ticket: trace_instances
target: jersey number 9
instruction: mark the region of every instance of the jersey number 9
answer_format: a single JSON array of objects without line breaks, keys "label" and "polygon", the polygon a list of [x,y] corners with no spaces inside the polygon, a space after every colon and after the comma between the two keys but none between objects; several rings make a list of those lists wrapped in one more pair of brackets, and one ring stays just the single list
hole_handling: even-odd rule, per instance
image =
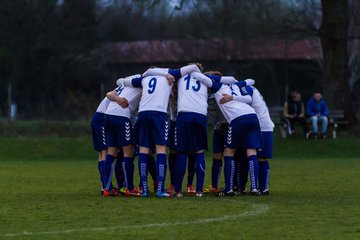
[{"label": "jersey number 9", "polygon": [[157,80],[156,78],[152,78],[152,80],[151,78],[148,84],[149,88],[148,90],[148,93],[151,94],[155,91]]}]

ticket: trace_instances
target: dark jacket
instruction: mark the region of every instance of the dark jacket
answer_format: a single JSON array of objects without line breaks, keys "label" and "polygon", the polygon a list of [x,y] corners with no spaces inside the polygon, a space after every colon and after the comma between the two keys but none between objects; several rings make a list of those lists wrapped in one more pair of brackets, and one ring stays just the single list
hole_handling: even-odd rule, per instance
[{"label": "dark jacket", "polygon": [[287,101],[288,107],[288,114],[290,115],[294,115],[299,116],[302,112],[303,102],[301,101],[294,101],[290,98],[289,97]]},{"label": "dark jacket", "polygon": [[306,110],[308,116],[311,117],[317,114],[318,114],[321,116],[328,116],[328,108],[326,103],[324,99],[321,99],[318,103],[313,97],[308,101],[307,105]]}]

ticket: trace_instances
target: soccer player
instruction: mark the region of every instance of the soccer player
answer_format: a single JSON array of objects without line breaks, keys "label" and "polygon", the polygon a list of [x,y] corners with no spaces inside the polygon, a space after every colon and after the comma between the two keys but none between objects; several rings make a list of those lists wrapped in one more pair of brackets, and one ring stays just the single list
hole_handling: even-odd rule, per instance
[{"label": "soccer player", "polygon": [[167,115],[168,102],[172,87],[172,82],[170,85],[167,78],[174,80],[172,76],[178,78],[199,69],[194,65],[175,70],[164,70],[172,73],[165,77],[150,73],[152,69],[149,69],[142,78],[130,79],[124,79],[124,84],[127,86],[142,87],[142,96],[140,100],[138,122],[139,140],[140,151],[139,156],[139,173],[143,191],[141,196],[145,197],[149,196],[147,180],[146,176],[147,172],[147,158],[152,145],[156,145],[156,159],[158,186],[156,197],[169,197],[172,195],[165,191],[164,187],[167,167],[166,158],[166,145],[168,145],[169,129]]},{"label": "soccer player", "polygon": [[[266,103],[263,97],[260,93],[255,87],[251,86],[252,87],[248,87],[248,92],[252,99],[250,106],[255,110],[260,126],[262,137],[262,147],[258,150],[257,154],[259,163],[259,190],[262,195],[269,195],[269,188],[270,168],[269,163],[267,159],[271,159],[273,154],[273,134],[274,124],[271,119]],[[237,100],[237,98],[231,95],[223,95],[223,104],[232,100]]]},{"label": "soccer player", "polygon": [[[228,132],[225,143],[224,160],[225,190],[218,193],[218,196],[233,196],[234,194],[233,190],[234,164],[234,155],[237,148],[240,147],[246,149],[249,163],[250,177],[252,189],[250,193],[253,195],[258,195],[259,193],[257,186],[258,164],[256,153],[256,149],[260,149],[261,145],[260,141],[261,137],[259,123],[254,109],[247,104],[251,102],[251,97],[249,93],[252,89],[242,85],[242,83],[236,83],[228,85],[219,83],[212,80],[208,77],[200,73],[192,73],[193,77],[200,81],[211,89],[213,93],[221,111],[229,124]],[[222,97],[226,94],[235,96],[238,101],[231,101],[223,104]]]},{"label": "soccer player", "polygon": [[92,134],[93,144],[94,149],[98,152],[98,170],[100,175],[100,179],[102,186],[102,191],[101,189],[102,194],[105,188],[104,173],[104,165],[106,154],[106,148],[107,150],[105,135],[104,118],[104,114],[110,102],[110,100],[109,99],[105,97],[101,102],[98,107],[92,118],[91,123]]},{"label": "soccer player", "polygon": [[205,192],[216,193],[220,191],[219,187],[219,183],[223,164],[222,159],[223,161],[223,154],[225,142],[226,133],[227,133],[228,124],[226,120],[220,110],[216,102],[215,98],[213,94],[211,94],[208,101],[208,117],[211,121],[213,125],[213,136],[212,155],[213,159],[212,164],[212,169],[211,176],[212,180],[209,188],[205,189]]},{"label": "soccer player", "polygon": [[[126,186],[126,195],[140,196],[140,192],[135,188],[133,182],[134,162],[134,134],[130,119],[130,117],[138,107],[141,96],[141,89],[123,86],[118,82],[119,88],[118,92],[114,91],[107,93],[107,97],[112,101],[109,105],[105,113],[105,128],[107,132],[106,137],[108,148],[105,163],[105,172],[106,186],[104,192],[104,196],[108,196],[111,190],[112,168],[112,164],[115,159],[119,149],[123,149],[123,160],[122,164],[124,169],[124,173]],[[140,75],[129,76],[129,79],[140,78]]]}]

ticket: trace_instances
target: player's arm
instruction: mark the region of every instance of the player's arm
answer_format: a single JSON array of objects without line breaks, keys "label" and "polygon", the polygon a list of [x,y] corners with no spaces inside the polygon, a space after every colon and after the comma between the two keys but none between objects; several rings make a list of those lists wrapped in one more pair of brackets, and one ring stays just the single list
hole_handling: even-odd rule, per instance
[{"label": "player's arm", "polygon": [[141,87],[141,84],[143,77],[139,74],[135,75],[134,75],[124,78],[119,78],[116,82],[118,86],[123,86],[139,88]]},{"label": "player's arm", "polygon": [[149,68],[143,75],[143,77],[150,76],[161,76],[166,77],[168,81],[170,86],[176,81],[175,80],[174,76],[170,73],[170,69],[164,68]]},{"label": "player's arm", "polygon": [[219,100],[220,104],[224,104],[231,101],[236,101],[246,103],[248,104],[251,103],[251,96],[248,95],[242,96],[243,95],[239,96],[235,96],[227,94],[223,94],[223,97]]},{"label": "player's arm", "polygon": [[190,74],[195,78],[195,79],[199,81],[203,84],[209,88],[210,88],[213,93],[218,91],[221,88],[222,84],[218,82],[213,81],[212,79],[205,75],[199,72],[194,72]]},{"label": "player's arm", "polygon": [[110,100],[118,103],[122,108],[126,108],[128,107],[128,103],[127,99],[122,97],[118,96],[116,91],[114,90],[109,92],[106,95],[106,97]]}]

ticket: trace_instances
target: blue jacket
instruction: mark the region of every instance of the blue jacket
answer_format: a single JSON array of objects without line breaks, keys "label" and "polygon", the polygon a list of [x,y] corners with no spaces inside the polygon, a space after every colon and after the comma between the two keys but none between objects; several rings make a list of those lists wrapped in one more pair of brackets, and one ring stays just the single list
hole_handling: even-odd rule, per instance
[{"label": "blue jacket", "polygon": [[306,110],[308,116],[311,117],[317,114],[318,114],[321,116],[328,116],[328,108],[326,103],[324,99],[321,99],[318,103],[313,97],[308,101],[307,105]]}]

